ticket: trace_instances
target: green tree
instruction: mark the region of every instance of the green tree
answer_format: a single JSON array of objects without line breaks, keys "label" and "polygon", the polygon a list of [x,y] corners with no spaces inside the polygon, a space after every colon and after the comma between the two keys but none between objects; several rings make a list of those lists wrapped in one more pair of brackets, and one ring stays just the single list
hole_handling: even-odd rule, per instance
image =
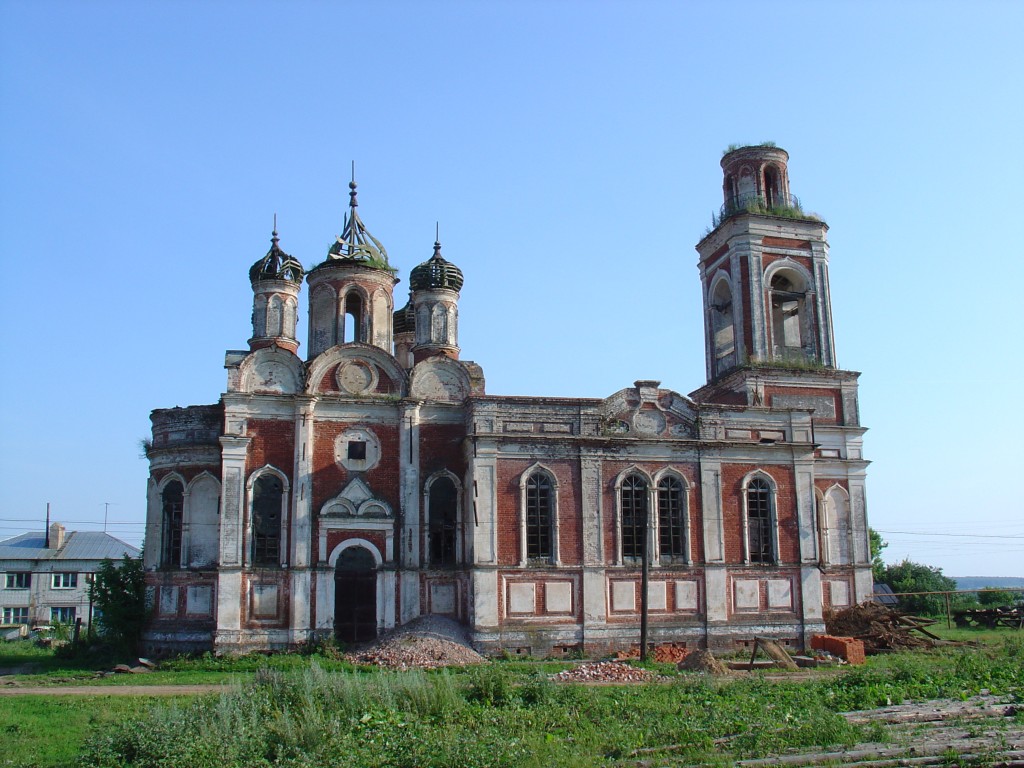
[{"label": "green tree", "polygon": [[978,592],[977,597],[979,603],[984,606],[1005,606],[1014,605],[1021,601],[1022,597],[1020,592],[988,586]]},{"label": "green tree", "polygon": [[[925,592],[952,591],[956,589],[956,583],[954,579],[944,576],[940,568],[924,565],[906,559],[900,563],[884,566],[882,581],[889,585],[895,593],[910,592]],[[945,599],[943,595],[915,595],[899,597],[901,607],[913,613],[933,615],[942,615],[945,611]]]},{"label": "green tree", "polygon": [[881,556],[881,552],[888,546],[887,542],[883,540],[881,534],[874,529],[869,527],[869,540],[873,577],[876,582],[884,580],[885,565]]},{"label": "green tree", "polygon": [[103,635],[114,642],[134,650],[138,644],[147,618],[143,564],[141,558],[131,558],[126,554],[119,564],[108,558],[101,561],[90,589],[90,596],[98,615],[96,621]]}]

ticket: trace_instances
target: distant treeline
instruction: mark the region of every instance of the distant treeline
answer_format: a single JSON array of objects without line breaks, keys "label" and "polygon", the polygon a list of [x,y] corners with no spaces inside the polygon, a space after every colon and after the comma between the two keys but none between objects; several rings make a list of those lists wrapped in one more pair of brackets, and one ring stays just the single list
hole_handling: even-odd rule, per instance
[{"label": "distant treeline", "polygon": [[951,577],[957,582],[957,588],[962,590],[981,589],[988,587],[993,587],[1003,589],[1024,589],[1024,577]]}]

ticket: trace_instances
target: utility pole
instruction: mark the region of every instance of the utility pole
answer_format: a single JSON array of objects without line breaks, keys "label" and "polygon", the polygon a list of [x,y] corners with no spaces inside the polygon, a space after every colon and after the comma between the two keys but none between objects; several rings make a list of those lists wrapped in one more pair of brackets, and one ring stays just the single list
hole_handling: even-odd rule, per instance
[{"label": "utility pole", "polygon": [[649,544],[650,522],[650,500],[646,494],[644,500],[644,523],[642,533],[642,539],[641,558],[642,562],[641,577],[640,660],[646,663],[648,647],[648,623],[649,563],[650,557]]},{"label": "utility pole", "polygon": [[109,510],[110,502],[104,502],[105,509],[104,520],[104,526],[103,530],[106,534],[108,522],[108,514]]}]

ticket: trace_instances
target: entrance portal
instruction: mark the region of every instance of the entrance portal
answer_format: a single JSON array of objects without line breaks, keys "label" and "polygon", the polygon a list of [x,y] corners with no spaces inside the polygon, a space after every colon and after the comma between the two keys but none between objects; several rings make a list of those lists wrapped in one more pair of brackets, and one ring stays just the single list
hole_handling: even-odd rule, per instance
[{"label": "entrance portal", "polygon": [[342,551],[337,562],[335,576],[335,634],[338,640],[346,642],[361,642],[375,639],[377,635],[376,576],[374,556],[365,547],[353,546]]}]

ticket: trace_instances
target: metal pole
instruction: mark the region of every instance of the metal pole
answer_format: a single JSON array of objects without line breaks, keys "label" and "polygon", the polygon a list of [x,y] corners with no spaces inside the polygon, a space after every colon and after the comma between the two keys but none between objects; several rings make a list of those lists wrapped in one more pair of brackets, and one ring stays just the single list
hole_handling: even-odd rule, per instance
[{"label": "metal pole", "polygon": [[649,575],[649,507],[648,498],[644,496],[645,503],[642,545],[641,602],[640,649],[640,660],[644,663],[647,659],[648,637],[648,597]]},{"label": "metal pole", "polygon": [[949,592],[945,592],[946,619],[947,617],[947,629],[951,628],[950,598]]}]

